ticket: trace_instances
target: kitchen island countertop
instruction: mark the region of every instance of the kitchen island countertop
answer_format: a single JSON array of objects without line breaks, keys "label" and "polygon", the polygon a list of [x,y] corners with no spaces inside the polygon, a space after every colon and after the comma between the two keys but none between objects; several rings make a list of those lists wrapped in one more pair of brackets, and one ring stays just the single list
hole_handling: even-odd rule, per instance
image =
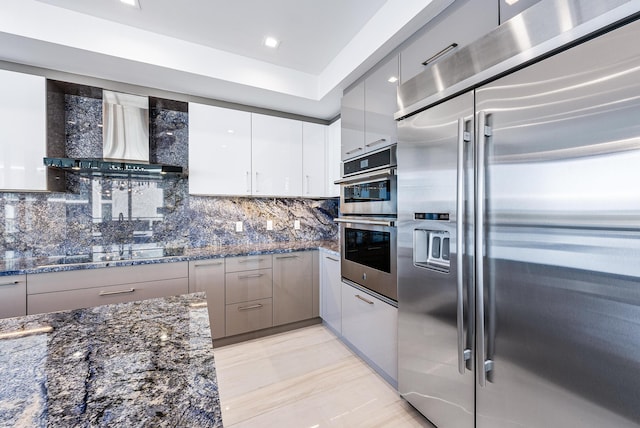
[{"label": "kitchen island countertop", "polygon": [[174,427],[178,426],[221,427],[222,422],[209,321],[204,292],[186,295],[0,320],[0,425],[16,427],[49,426],[105,426]]}]

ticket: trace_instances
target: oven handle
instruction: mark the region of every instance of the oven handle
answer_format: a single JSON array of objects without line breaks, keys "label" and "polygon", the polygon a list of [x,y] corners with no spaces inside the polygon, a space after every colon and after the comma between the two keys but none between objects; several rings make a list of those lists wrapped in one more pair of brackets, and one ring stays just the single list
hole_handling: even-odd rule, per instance
[{"label": "oven handle", "polygon": [[363,219],[355,218],[357,219],[349,218],[334,218],[334,222],[341,223],[350,223],[357,224],[372,225],[376,225],[390,227],[395,227],[395,221],[391,220],[377,220]]},{"label": "oven handle", "polygon": [[396,168],[385,168],[387,169],[378,170],[365,173],[360,173],[356,175],[345,177],[339,180],[334,181],[334,184],[341,184],[354,183],[375,178],[392,176],[396,174]]}]

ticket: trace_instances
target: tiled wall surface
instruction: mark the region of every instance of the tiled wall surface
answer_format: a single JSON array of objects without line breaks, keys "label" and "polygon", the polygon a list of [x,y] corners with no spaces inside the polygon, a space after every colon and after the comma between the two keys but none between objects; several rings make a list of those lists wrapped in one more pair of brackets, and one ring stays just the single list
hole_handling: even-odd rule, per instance
[{"label": "tiled wall surface", "polygon": [[[182,249],[217,245],[262,243],[279,241],[336,239],[338,230],[332,219],[337,216],[338,204],[336,199],[320,200],[277,198],[246,198],[189,196],[187,178],[113,180],[106,177],[72,177],[67,184],[75,193],[0,193],[0,258],[58,256],[67,256],[72,261],[98,260],[116,255],[130,257],[133,253],[153,255],[171,254]],[[65,95],[65,119],[66,157],[102,157],[101,100],[73,95]],[[188,113],[166,108],[162,102],[157,102],[150,112],[151,161],[188,167]],[[236,222],[242,221],[244,231],[236,233]],[[272,220],[273,230],[266,230],[267,220]],[[294,230],[294,220],[300,220],[301,228]]]}]

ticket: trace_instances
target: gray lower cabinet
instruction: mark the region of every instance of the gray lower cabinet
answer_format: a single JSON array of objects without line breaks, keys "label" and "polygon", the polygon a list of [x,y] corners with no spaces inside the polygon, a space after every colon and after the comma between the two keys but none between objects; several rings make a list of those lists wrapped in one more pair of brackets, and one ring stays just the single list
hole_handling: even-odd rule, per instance
[{"label": "gray lower cabinet", "polygon": [[4,276],[0,277],[0,318],[6,318],[26,315],[26,275],[14,275],[12,276]]},{"label": "gray lower cabinet", "polygon": [[196,261],[189,262],[189,292],[205,291],[207,298],[207,304],[212,335],[213,339],[225,337],[225,259],[219,259]]},{"label": "gray lower cabinet", "polygon": [[273,286],[272,271],[272,255],[259,255],[255,256],[231,257],[225,259],[225,300],[226,336],[230,336],[271,327],[273,322],[272,290]]},{"label": "gray lower cabinet", "polygon": [[107,268],[33,274],[28,274],[27,293],[27,314],[33,314],[76,309],[115,303],[184,294],[188,293],[188,262],[178,262]]},{"label": "gray lower cabinet", "polygon": [[274,325],[280,325],[312,318],[313,314],[313,259],[312,252],[296,252],[294,253],[273,255],[273,302],[274,314],[273,319]]}]

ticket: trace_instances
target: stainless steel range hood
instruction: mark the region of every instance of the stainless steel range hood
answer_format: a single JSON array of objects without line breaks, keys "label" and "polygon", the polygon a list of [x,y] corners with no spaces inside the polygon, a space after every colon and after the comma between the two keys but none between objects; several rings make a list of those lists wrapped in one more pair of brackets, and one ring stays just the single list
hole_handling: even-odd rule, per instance
[{"label": "stainless steel range hood", "polygon": [[149,101],[148,97],[103,90],[103,158],[59,158],[47,157],[43,159],[46,166],[86,175],[97,175],[147,177],[182,174],[182,167],[177,166],[149,163]]}]

